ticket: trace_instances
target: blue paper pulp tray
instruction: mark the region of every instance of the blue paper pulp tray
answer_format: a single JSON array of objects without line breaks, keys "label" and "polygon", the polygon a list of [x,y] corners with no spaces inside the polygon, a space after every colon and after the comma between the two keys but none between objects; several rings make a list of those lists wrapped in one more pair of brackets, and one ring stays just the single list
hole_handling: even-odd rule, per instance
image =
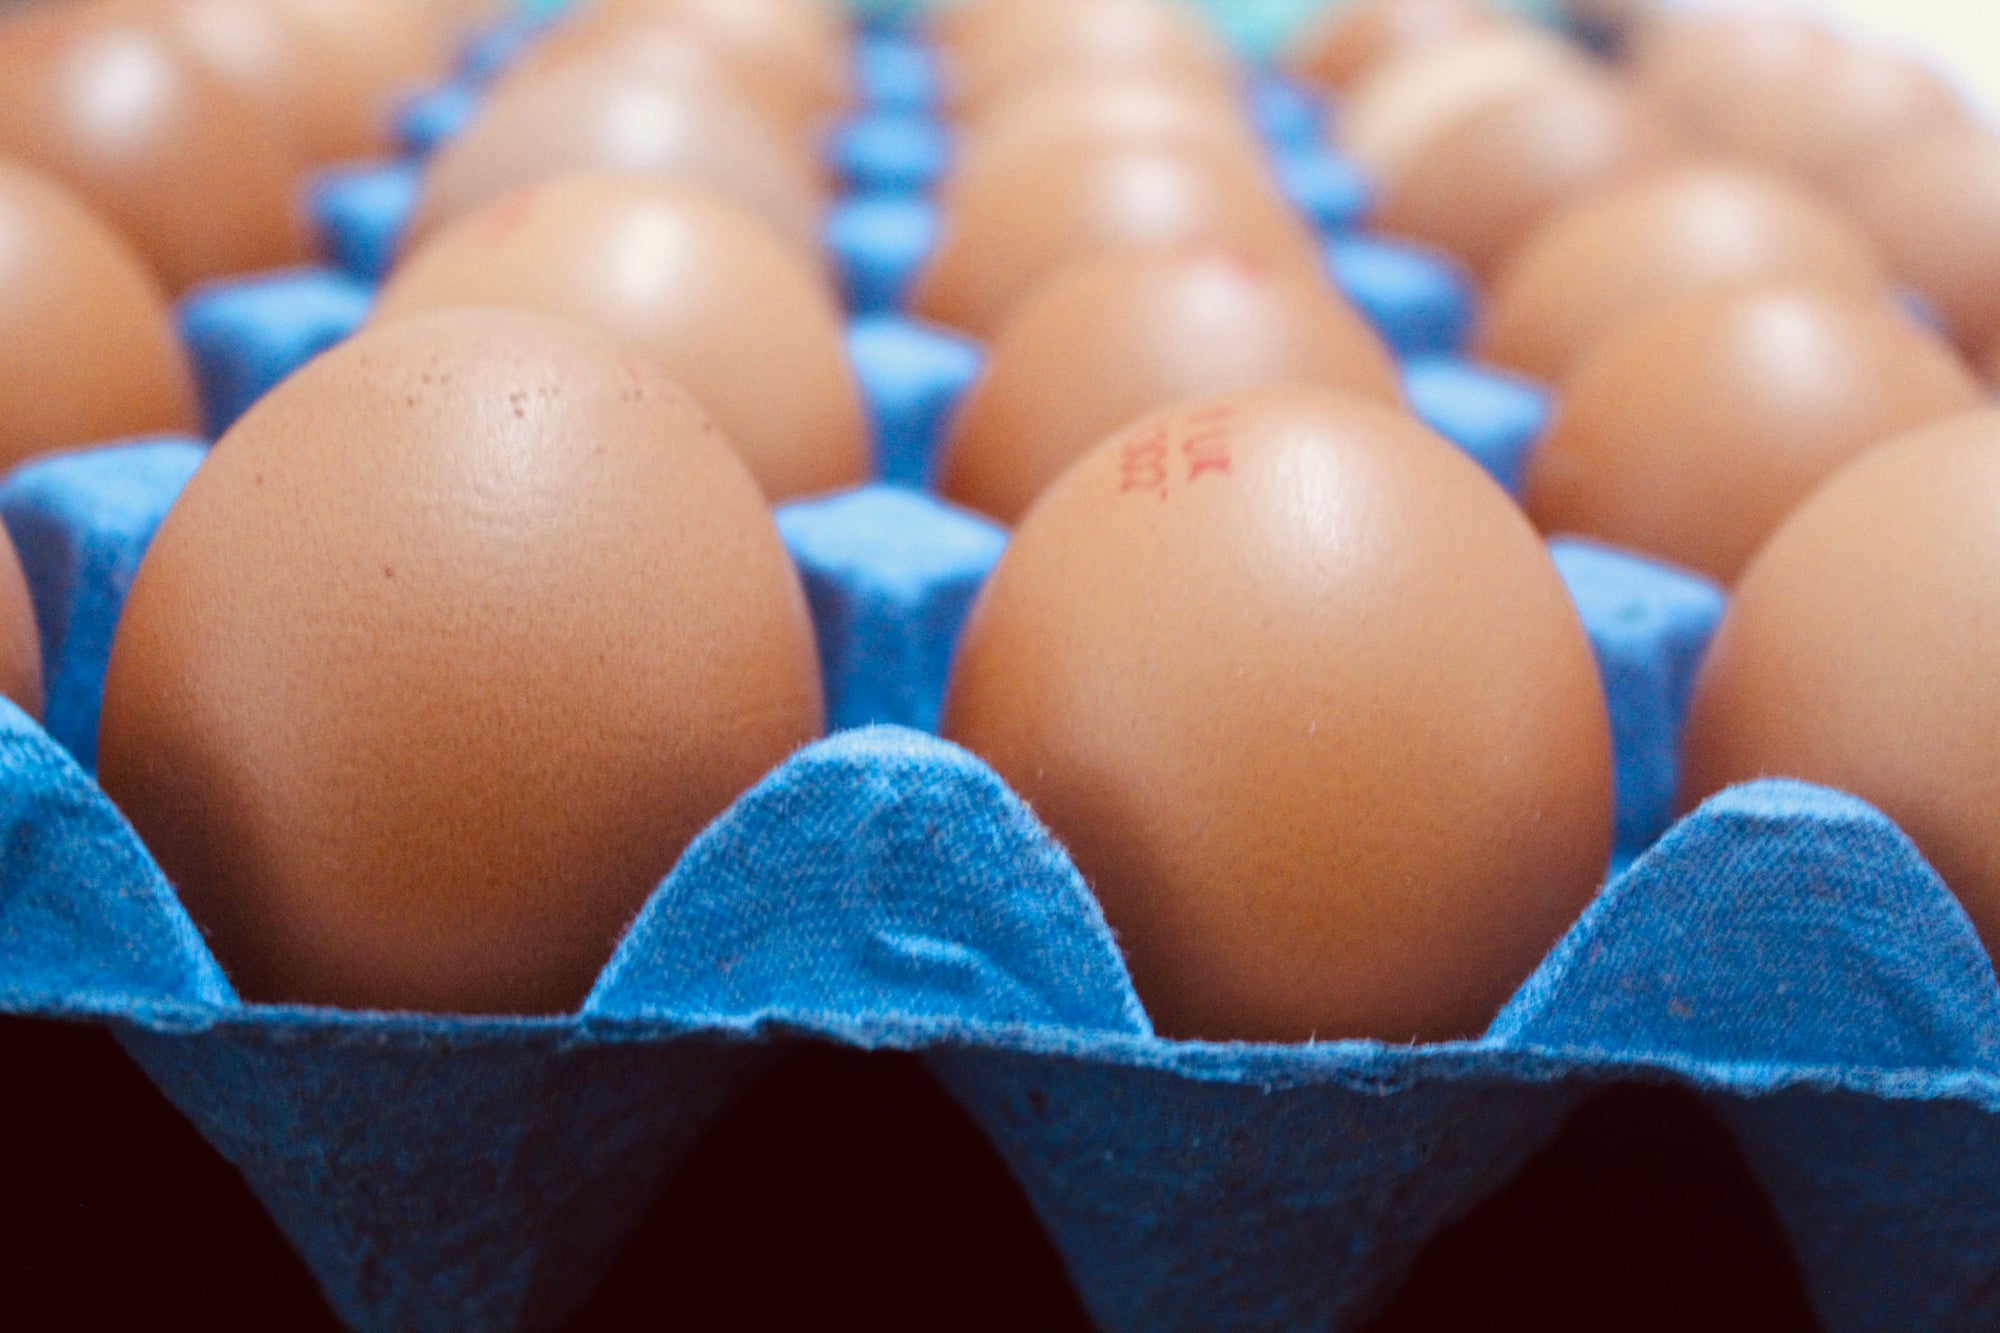
[{"label": "blue paper pulp tray", "polygon": [[[204,1134],[243,1170],[349,1322],[362,1329],[548,1327],[580,1299],[675,1159],[790,1039],[918,1050],[979,1120],[1027,1188],[1096,1317],[1109,1329],[1348,1327],[1382,1297],[1428,1236],[1504,1180],[1590,1086],[1615,1078],[1675,1079],[1712,1093],[1773,1196],[1833,1327],[1973,1328],[2000,1315],[1990,1279],[2000,1167],[2000,988],[1965,916],[1899,832],[1859,801],[1795,783],[1762,783],[1713,800],[1614,881],[1478,1042],[1410,1048],[1363,1042],[1243,1047],[1155,1039],[1093,900],[1062,852],[992,772],[966,753],[906,726],[861,727],[805,749],[700,836],[642,913],[578,1016],[468,1020],[241,1005],[131,831],[62,746],[20,714],[0,708],[0,1001],[9,1011],[104,1021]],[[961,609],[1001,546],[998,533],[911,491],[873,488],[786,509],[780,522],[814,592],[836,711],[854,708],[855,685],[904,676],[902,691],[859,711],[931,713]],[[22,468],[0,492],[50,634],[51,721],[89,717],[111,623],[146,539],[201,455],[197,444],[159,441],[56,457]],[[1571,546],[1558,553],[1606,667],[1622,747],[1647,734],[1667,767],[1700,584],[1608,551]]]}]

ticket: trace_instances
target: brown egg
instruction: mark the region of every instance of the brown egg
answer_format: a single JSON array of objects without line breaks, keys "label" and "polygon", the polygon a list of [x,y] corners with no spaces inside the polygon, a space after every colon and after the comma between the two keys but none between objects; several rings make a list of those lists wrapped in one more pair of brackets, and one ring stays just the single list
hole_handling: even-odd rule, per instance
[{"label": "brown egg", "polygon": [[2000,338],[2000,135],[1982,128],[1944,128],[1904,143],[1856,177],[1844,200],[1882,250],[1893,273],[1927,298],[1961,347],[1974,354]]},{"label": "brown egg", "polygon": [[1596,348],[1563,385],[1557,419],[1530,459],[1526,496],[1529,513],[1544,531],[1584,533],[1662,557],[1727,583],[1734,581],[1769,535],[1819,484],[1853,457],[1899,431],[1974,407],[1981,401],[1980,388],[1949,345],[1922,330],[1889,303],[1804,286],[1758,285],[1692,298],[1631,322]]},{"label": "brown egg", "polygon": [[1014,24],[973,49],[954,49],[949,60],[949,86],[954,105],[970,109],[1012,87],[1055,71],[1146,74],[1209,87],[1232,88],[1239,84],[1239,68],[1225,46],[1190,7],[1153,0],[1095,0],[1052,22]]},{"label": "brown egg", "polygon": [[1607,714],[1590,648],[1548,554],[1513,504],[1466,456],[1400,411],[1333,389],[1281,386],[1194,402],[1141,420],[1095,447],[1029,512],[975,606],[953,668],[942,731],[991,763],[1066,846],[1102,903],[1156,1029],[1172,1037],[1295,1041],[1316,1038],[1444,1039],[1476,1036],[1591,898],[1604,873],[1611,843],[1612,785]]},{"label": "brown egg", "polygon": [[466,216],[403,261],[380,294],[372,318],[378,322],[455,306],[506,306],[579,318],[647,351],[712,415],[772,501],[861,482],[869,468],[868,425],[845,347],[839,305],[821,273],[762,220],[719,194],[669,181],[598,174],[560,176]]},{"label": "brown egg", "polygon": [[163,286],[128,242],[78,199],[38,174],[0,160],[0,406],[0,470],[45,451],[151,432],[191,432],[199,426],[192,375]]},{"label": "brown egg", "polygon": [[416,0],[137,0],[136,9],[150,13],[202,71],[252,105],[266,123],[283,128],[289,148],[303,161],[316,164],[386,153],[393,147],[392,118],[398,98],[442,77],[448,52],[440,25]]},{"label": "brown egg", "polygon": [[1637,315],[1678,299],[1749,281],[1798,281],[1866,296],[1887,296],[1888,282],[1871,243],[1854,225],[1816,197],[1769,174],[1732,168],[1691,165],[1662,171],[1602,191],[1561,210],[1528,236],[1500,271],[1477,342],[1481,356],[1504,367],[1551,380],[1563,378],[1592,346]]},{"label": "brown egg", "polygon": [[0,528],[0,693],[32,717],[39,718],[43,707],[42,666],[38,626],[27,582],[15,548],[4,528]]},{"label": "brown egg", "polygon": [[1664,164],[1682,152],[1676,133],[1657,115],[1609,79],[1581,72],[1508,96],[1471,115],[1445,124],[1378,181],[1373,225],[1452,254],[1480,276],[1488,278],[1520,241],[1562,206],[1619,181]]},{"label": "brown egg", "polygon": [[821,114],[832,114],[845,106],[851,94],[848,61],[851,37],[841,6],[809,3],[805,0],[607,0],[577,21],[603,23],[611,31],[627,24],[645,25],[668,21],[688,28],[720,49],[740,71],[763,70],[782,71]]},{"label": "brown egg", "polygon": [[1867,160],[1935,124],[1962,122],[1966,111],[1942,77],[1904,57],[1842,37],[1811,20],[1791,15],[1730,13],[1666,16],[1646,26],[1634,62],[1634,79],[1706,147],[1828,187]]},{"label": "brown egg", "polygon": [[468,127],[433,157],[405,245],[419,244],[442,225],[552,175],[575,170],[603,170],[671,178],[716,189],[748,205],[799,246],[818,252],[818,168],[802,148],[747,101],[728,97],[719,87],[670,86],[633,70],[601,61],[576,61],[489,99]]},{"label": "brown egg", "polygon": [[1989,410],[1937,423],[1888,442],[1845,468],[1792,515],[1752,564],[1736,591],[1702,668],[1684,741],[1681,799],[1684,807],[1727,785],[1764,776],[1793,777],[1848,791],[1870,802],[1900,824],[1959,898],[1990,950],[2000,950],[2000,839],[1995,836],[1996,797],[2000,797],[2000,679],[1992,668],[2000,652],[1995,586],[2000,584],[2000,414]]},{"label": "brown egg", "polygon": [[1436,47],[1454,39],[1502,26],[1499,14],[1485,0],[1365,0],[1325,8],[1319,18],[1305,25],[1291,41],[1282,64],[1295,79],[1333,91],[1346,91],[1381,64],[1411,51]]},{"label": "brown egg", "polygon": [[100,780],[156,856],[242,995],[251,1000],[436,1011],[535,1013],[576,1008],[639,907],[701,827],[823,725],[812,629],[799,583],[755,484],[697,405],[648,358],[581,324],[485,309],[438,314],[365,331],[288,378],[223,437],[172,510],[141,564],[113,644],[101,729]]},{"label": "brown egg", "polygon": [[1021,150],[1025,145],[1086,140],[1095,143],[1213,141],[1226,138],[1245,154],[1265,155],[1268,151],[1249,120],[1242,98],[1233,91],[1145,74],[1105,74],[1069,71],[1033,79],[990,98],[958,124],[955,151],[959,166],[982,154]]},{"label": "brown egg", "polygon": [[176,292],[206,278],[302,261],[308,252],[304,223],[295,198],[299,167],[280,135],[250,106],[199,72],[165,36],[116,7],[60,6],[22,12],[0,21],[0,153],[46,172],[82,195],[129,237]]},{"label": "brown egg", "polygon": [[948,498],[1012,524],[1075,459],[1118,427],[1181,400],[1282,382],[1332,385],[1398,408],[1403,402],[1397,366],[1373,329],[1330,285],[1209,248],[1183,251],[1115,253],[1079,262],[1034,289],[1002,325],[978,380],[952,421],[940,468],[940,489]]},{"label": "brown egg", "polygon": [[800,138],[817,133],[830,112],[824,96],[784,64],[746,59],[722,47],[682,19],[665,16],[634,16],[615,23],[607,16],[566,23],[533,45],[504,73],[494,87],[501,92],[578,61],[612,62],[675,85],[694,83],[702,92],[719,83],[727,87],[733,97],[746,99],[788,134]]},{"label": "brown egg", "polygon": [[910,304],[919,316],[985,336],[993,332],[1015,302],[1042,279],[1076,260],[1104,250],[1162,248],[1209,242],[1304,273],[1325,275],[1316,237],[1278,192],[1265,170],[1224,155],[1183,151],[1167,146],[1097,146],[1079,143],[1040,155],[1033,175],[984,166],[956,173],[939,243],[919,275]]},{"label": "brown egg", "polygon": [[1565,41],[1537,29],[1508,27],[1466,37],[1437,47],[1419,49],[1382,64],[1356,86],[1340,108],[1334,134],[1345,151],[1377,178],[1393,178],[1409,160],[1446,129],[1516,95],[1589,72],[1588,61]]}]

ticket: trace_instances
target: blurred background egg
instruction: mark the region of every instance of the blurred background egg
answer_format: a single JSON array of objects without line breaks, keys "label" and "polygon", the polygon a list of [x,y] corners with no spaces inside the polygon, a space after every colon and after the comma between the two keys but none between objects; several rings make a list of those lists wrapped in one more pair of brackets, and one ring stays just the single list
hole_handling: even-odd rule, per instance
[{"label": "blurred background egg", "polygon": [[1633,66],[1633,79],[1702,146],[1825,187],[1915,134],[1965,118],[1965,108],[1942,76],[1913,60],[1832,31],[1807,16],[1753,12],[1689,13],[1660,12],[1642,27]]},{"label": "blurred background egg", "polygon": [[1330,285],[1210,248],[1181,251],[1118,253],[1079,262],[1037,287],[1001,326],[978,381],[954,415],[940,465],[939,490],[948,498],[1012,524],[1057,476],[1098,441],[1129,421],[1182,400],[1286,381],[1345,388],[1394,407],[1403,404],[1396,364],[1372,328]]},{"label": "blurred background egg", "polygon": [[701,827],[822,727],[819,673],[804,595],[756,485],[698,406],[646,357],[583,325],[513,311],[445,311],[363,332],[284,381],[221,439],[170,513],[142,562],[116,633],[101,716],[100,779],[158,860],[244,998],[361,1008],[521,1013],[574,1010],[638,909]]},{"label": "blurred background egg", "polygon": [[1567,203],[1666,163],[1685,151],[1677,134],[1663,119],[1608,77],[1582,70],[1515,93],[1440,126],[1376,181],[1377,196],[1370,222],[1384,231],[1423,243],[1458,258],[1478,276],[1489,277],[1532,229]]},{"label": "blurred background egg", "polygon": [[973,48],[954,50],[949,57],[950,90],[956,107],[971,109],[1003,89],[1056,71],[1095,75],[1146,73],[1224,89],[1237,87],[1241,76],[1234,57],[1191,7],[1165,0],[1093,0],[1045,22],[1022,22],[1006,26]]},{"label": "blurred background egg", "polygon": [[37,621],[25,576],[12,540],[4,529],[0,529],[0,693],[30,716],[39,718],[43,705],[42,656]]},{"label": "blurred background egg", "polygon": [[547,177],[569,170],[603,170],[672,178],[712,187],[750,206],[800,247],[818,251],[819,168],[806,149],[746,99],[719,83],[706,86],[662,81],[608,58],[569,62],[491,96],[466,128],[431,159],[405,245],[420,243],[444,224]]},{"label": "blurred background egg", "polygon": [[457,306],[506,306],[580,318],[646,351],[711,414],[772,501],[858,483],[869,471],[867,422],[845,346],[839,305],[823,274],[762,219],[718,193],[665,180],[600,174],[572,174],[554,178],[465,217],[410,255],[394,270],[372,313],[378,323],[419,312]]},{"label": "blurred background egg", "polygon": [[[1024,164],[1055,146],[1178,143],[1217,149],[1249,161],[1263,161],[1269,151],[1253,130],[1240,96],[1201,85],[1181,83],[1149,75],[1051,75],[994,97],[958,128],[955,174],[979,175],[980,169],[972,164],[983,158]],[[1016,165],[986,170],[1033,170]]]},{"label": "blurred background egg", "polygon": [[1651,173],[1583,198],[1558,212],[1528,236],[1498,274],[1477,339],[1479,354],[1497,365],[1558,381],[1596,344],[1631,319],[1670,301],[1749,281],[1797,281],[1870,297],[1887,297],[1889,283],[1874,246],[1853,223],[1821,199],[1779,177],[1748,169],[1691,164]]},{"label": "blurred background egg", "polygon": [[1100,251],[1175,247],[1206,242],[1326,280],[1318,239],[1280,193],[1267,170],[1226,153],[1191,151],[1163,145],[1072,144],[1038,155],[1036,171],[1024,174],[990,158],[968,164],[953,177],[938,244],[918,275],[910,308],[923,318],[989,336],[1021,297],[1037,283],[1069,263]]},{"label": "blurred background egg", "polygon": [[991,763],[1065,845],[1102,904],[1157,1031],[1176,1038],[1434,1040],[1478,1035],[1597,890],[1610,852],[1612,784],[1606,709],[1590,647],[1548,554],[1511,500],[1463,454],[1404,413],[1338,389],[1281,386],[1186,403],[1133,424],[1095,447],[1042,497],[1017,530],[973,610],[953,667],[942,732]]},{"label": "blurred background egg", "polygon": [[1496,28],[1513,20],[1486,0],[1359,0],[1346,4],[1330,5],[1294,35],[1285,53],[1284,66],[1293,77],[1333,93],[1347,91],[1379,65],[1411,51],[1437,46],[1466,35]]},{"label": "blurred background egg", "polygon": [[1901,430],[1973,408],[1983,399],[1979,387],[1953,349],[1886,302],[1806,286],[1765,284],[1691,298],[1629,323],[1598,346],[1561,385],[1554,425],[1530,458],[1526,492],[1528,512],[1544,531],[1583,533],[1658,556],[1728,583],[1734,581],[1766,538],[1807,495],[1851,458]]},{"label": "blurred background egg", "polygon": [[13,158],[61,180],[119,227],[176,293],[206,278],[300,262],[307,254],[306,230],[295,195],[302,163],[292,154],[281,127],[268,123],[257,109],[205,74],[164,34],[121,6],[88,4],[33,8],[0,17],[0,156]]},{"label": "blurred background egg", "polygon": [[133,0],[134,13],[149,14],[201,70],[252,106],[266,123],[281,128],[291,152],[304,163],[319,164],[386,153],[392,148],[393,112],[400,99],[443,77],[450,52],[442,26],[420,0]]},{"label": "blurred background egg", "polygon": [[192,372],[173,320],[167,293],[137,251],[105,221],[54,181],[0,159],[0,470],[43,452],[153,432],[194,432],[199,423]]},{"label": "blurred background egg", "polygon": [[1878,807],[1911,836],[1964,906],[1990,951],[2000,952],[2000,746],[2000,677],[1992,667],[2000,657],[2000,413],[1984,410],[1915,430],[1873,450],[1840,472],[1788,519],[1741,579],[1703,664],[1684,741],[1681,799],[1685,807],[1730,784],[1765,776],[1798,778],[1850,792]]},{"label": "blurred background egg", "polygon": [[1983,127],[1953,126],[1914,138],[1855,177],[1843,198],[1881,248],[1895,276],[1915,289],[1943,321],[1952,336],[1969,355],[1986,356],[2000,343],[2000,136]]}]

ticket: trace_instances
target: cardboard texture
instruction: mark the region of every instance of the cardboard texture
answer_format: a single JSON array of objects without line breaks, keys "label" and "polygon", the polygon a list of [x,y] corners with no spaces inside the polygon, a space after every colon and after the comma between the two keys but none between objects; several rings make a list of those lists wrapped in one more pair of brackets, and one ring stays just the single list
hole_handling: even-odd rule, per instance
[{"label": "cardboard texture", "polygon": [[[1694,668],[1723,605],[1718,589],[1674,570],[1584,542],[1554,547],[1602,668],[1615,724],[1621,870],[1478,1041],[1417,1047],[1355,1041],[1269,1047],[1155,1038],[1101,912],[1063,851],[989,768],[932,735],[954,637],[1006,534],[917,490],[951,405],[978,373],[978,347],[886,313],[923,199],[848,200],[829,230],[858,299],[850,339],[880,435],[881,485],[783,507],[778,521],[810,595],[837,733],[777,769],[702,833],[647,903],[577,1015],[535,1019],[457,1018],[243,1005],[137,837],[88,776],[111,631],[144,547],[203,454],[198,440],[128,442],[35,460],[0,484],[0,515],[23,554],[46,643],[48,728],[0,704],[0,1010],[103,1023],[260,1195],[348,1323],[361,1330],[550,1328],[578,1304],[683,1152],[790,1041],[917,1050],[982,1125],[1030,1194],[1097,1321],[1112,1330],[1349,1328],[1384,1298],[1427,1238],[1503,1182],[1593,1086],[1617,1079],[1674,1080],[1705,1092],[1735,1132],[1787,1225],[1830,1328],[1973,1329],[2000,1323],[2000,984],[1964,913],[1904,836],[1859,800],[1793,782],[1764,782],[1726,792],[1670,828],[1675,748]],[[337,277],[263,279],[200,297],[205,383],[257,386],[327,331]],[[1540,391],[1449,358],[1405,366],[1412,403],[1510,486],[1548,408]],[[1469,314],[1449,271],[1370,239],[1334,238],[1344,280],[1402,294],[1369,307],[1405,352],[1456,347]],[[876,36],[862,46],[863,83],[900,116],[933,103],[936,79],[909,42]],[[368,241],[334,254],[383,253],[380,209]],[[213,400],[239,411],[255,393],[231,386]]]}]

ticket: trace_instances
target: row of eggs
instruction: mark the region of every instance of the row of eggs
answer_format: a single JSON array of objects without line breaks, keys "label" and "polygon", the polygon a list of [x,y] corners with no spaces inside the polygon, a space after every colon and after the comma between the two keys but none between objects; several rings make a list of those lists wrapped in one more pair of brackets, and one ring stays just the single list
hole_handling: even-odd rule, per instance
[{"label": "row of eggs", "polygon": [[[645,894],[704,823],[823,724],[813,631],[767,504],[859,480],[866,437],[827,276],[808,242],[818,189],[809,127],[842,105],[840,32],[810,0],[767,0],[834,43],[790,41],[752,58],[611,4],[553,32],[495,88],[477,120],[433,162],[408,255],[381,295],[371,328],[289,379],[220,441],[163,527],[135,582],[106,685],[100,772],[249,998],[512,1013],[573,1007]],[[941,470],[946,493],[1019,525],[961,640],[943,730],[994,765],[1062,839],[1099,895],[1159,1030],[1177,1036],[1438,1038],[1476,1034],[1597,888],[1610,852],[1610,731],[1590,651],[1535,528],[1482,472],[1404,412],[1389,354],[1323,277],[1311,233],[1282,206],[1213,41],[1160,0],[978,0],[938,27],[959,79],[960,159],[939,193],[945,232],[913,299],[917,311],[993,338],[987,370],[955,422]],[[1547,315],[1544,326],[1617,330],[1585,357],[1531,481],[1530,508],[1580,528],[1593,495],[1652,520],[1663,511],[1614,446],[1653,434],[1668,483],[1693,470],[1690,443],[1730,466],[1777,425],[1820,454],[1776,484],[1734,482],[1683,507],[1665,540],[1720,522],[1713,554],[1666,553],[1732,578],[1807,489],[1866,443],[1979,404],[1957,355],[1892,310],[1874,251],[1809,195],[1730,165],[1665,163],[1577,203],[1673,217],[1627,287],[1553,268],[1596,311]],[[1841,570],[1874,577],[1887,522],[1862,511],[1923,496],[1958,503],[1904,543],[1912,562],[1952,532],[1978,543],[1977,486],[1920,484],[1993,439],[1994,421],[1975,415],[1870,457],[1800,511],[1752,564],[1695,708],[1688,796],[1770,769],[1856,786],[1905,822],[1978,914],[1976,745],[1872,790],[1787,729],[1802,719],[1832,733],[1893,695],[1896,727],[1964,736],[1965,682],[1942,654],[1964,623],[1897,628],[1898,661],[1845,655],[1813,634],[1876,644],[1877,627],[1842,606]],[[578,137],[577,125],[714,125],[728,96],[753,108],[721,139],[654,134],[643,165]],[[1714,216],[1737,217],[1774,271],[1709,261]],[[33,701],[33,623],[15,579],[14,698]],[[703,113],[652,121],[628,108],[663,94]],[[19,171],[18,195],[81,208],[48,182]],[[627,111],[554,115],[551,89]],[[1600,250],[1626,263],[1643,224]]]}]

